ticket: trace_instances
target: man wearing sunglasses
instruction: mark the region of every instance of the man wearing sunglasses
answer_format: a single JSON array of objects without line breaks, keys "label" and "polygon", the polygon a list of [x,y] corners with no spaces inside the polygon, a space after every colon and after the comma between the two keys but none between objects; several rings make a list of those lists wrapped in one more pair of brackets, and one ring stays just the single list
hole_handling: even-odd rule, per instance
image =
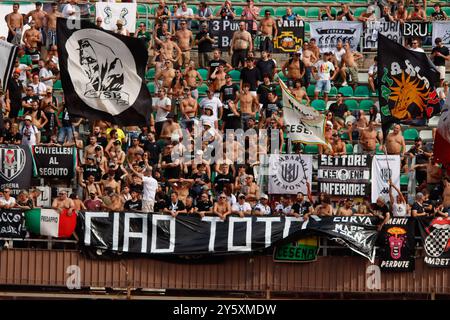
[{"label": "man wearing sunglasses", "polygon": [[261,20],[260,25],[261,36],[260,37],[261,40],[260,45],[260,51],[264,50],[270,53],[274,52],[273,51],[273,39],[277,37],[278,31],[276,22],[271,16],[271,11],[269,10],[265,10],[265,15],[263,19]]}]

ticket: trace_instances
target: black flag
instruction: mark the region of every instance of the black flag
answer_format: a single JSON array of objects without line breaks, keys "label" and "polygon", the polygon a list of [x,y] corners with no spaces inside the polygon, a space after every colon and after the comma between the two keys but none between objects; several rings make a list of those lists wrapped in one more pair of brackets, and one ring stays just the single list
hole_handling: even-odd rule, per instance
[{"label": "black flag", "polygon": [[378,88],[380,108],[382,119],[383,134],[385,138],[392,123],[396,123],[401,122],[405,124],[416,125],[425,125],[427,119],[439,112],[439,100],[436,93],[435,83],[439,81],[439,74],[434,65],[428,58],[425,53],[417,52],[410,50],[378,33],[378,50],[377,54],[378,68]]},{"label": "black flag", "polygon": [[148,58],[147,50],[143,40],[119,35],[99,28],[87,21],[83,20],[70,21],[66,19],[57,18],[57,31],[58,51],[62,85],[64,92],[66,105],[70,114],[94,120],[104,120],[123,125],[137,125],[144,126],[148,124],[152,110],[151,105],[151,96],[145,84],[145,70]]}]

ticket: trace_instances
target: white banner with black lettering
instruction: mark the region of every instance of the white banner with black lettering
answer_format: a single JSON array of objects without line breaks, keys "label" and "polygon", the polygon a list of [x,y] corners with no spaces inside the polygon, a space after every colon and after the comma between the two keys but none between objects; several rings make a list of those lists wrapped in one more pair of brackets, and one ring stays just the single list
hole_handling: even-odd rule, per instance
[{"label": "white banner with black lettering", "polygon": [[364,32],[364,49],[376,49],[377,45],[378,33],[380,33],[392,40],[398,43],[401,43],[401,35],[400,24],[399,22],[379,21],[374,21],[372,22],[367,22]]},{"label": "white banner with black lettering", "polygon": [[307,188],[306,183],[308,182],[311,186],[312,170],[312,155],[287,154],[283,155],[277,154],[271,154],[269,161],[269,181],[268,190],[269,194],[297,194],[298,192],[307,193]]},{"label": "white banner with black lettering", "polygon": [[131,33],[135,32],[136,23],[136,19],[137,3],[118,3],[100,2],[96,2],[96,17],[102,17],[103,21],[102,27],[106,30],[112,31],[117,28],[116,23],[119,19],[123,21],[123,27],[127,29]]},{"label": "white banner with black lettering", "polygon": [[[375,155],[372,160],[372,178],[371,199],[374,204],[379,196],[383,197],[387,201],[389,201],[389,186],[388,182],[390,178],[394,185],[400,189],[400,155]],[[395,197],[395,190],[393,194]]]},{"label": "white banner with black lettering", "polygon": [[319,21],[310,23],[310,38],[315,38],[321,53],[333,51],[336,47],[337,42],[341,41],[344,43],[349,42],[352,50],[356,50],[359,43],[362,30],[362,22],[335,21]]},{"label": "white banner with black lettering", "polygon": [[448,47],[450,50],[450,22],[448,21],[434,21],[432,25],[432,43],[434,46],[435,40],[438,37],[442,39],[444,45]]}]

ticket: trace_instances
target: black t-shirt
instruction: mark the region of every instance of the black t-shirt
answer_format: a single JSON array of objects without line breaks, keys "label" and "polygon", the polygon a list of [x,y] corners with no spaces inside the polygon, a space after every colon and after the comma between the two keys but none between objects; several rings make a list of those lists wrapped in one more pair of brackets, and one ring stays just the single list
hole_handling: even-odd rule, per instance
[{"label": "black t-shirt", "polygon": [[[322,13],[321,18],[322,21],[329,21],[330,19],[326,13]],[[331,15],[330,13],[331,17],[335,18],[330,20],[336,20],[336,14],[331,13]]]},{"label": "black t-shirt", "polygon": [[144,144],[144,148],[143,146],[144,151],[149,152],[150,154],[149,162],[152,164],[154,164],[158,163],[159,159],[159,155],[161,151],[160,147],[159,146],[156,142],[145,141]]},{"label": "black t-shirt", "polygon": [[423,205],[421,205],[417,202],[414,202],[414,203],[411,208],[411,212],[413,210],[415,210],[418,212],[416,213],[424,213],[425,211]]},{"label": "black t-shirt", "polygon": [[106,148],[108,143],[107,138],[101,135],[95,137],[97,137],[97,144],[100,145],[105,149]]},{"label": "black t-shirt", "polygon": [[422,146],[421,151],[418,151],[417,147],[416,149],[416,146],[411,147],[409,151],[408,152],[413,154],[414,155],[415,155],[416,160],[416,164],[424,164],[428,163],[428,158],[423,152],[423,151],[428,152],[430,152],[429,148],[425,145],[426,146]]},{"label": "black t-shirt", "polygon": [[216,189],[218,192],[222,192],[225,185],[233,183],[234,179],[233,180],[233,176],[230,172],[226,175],[222,174],[218,174],[214,180],[217,185]]},{"label": "black t-shirt", "polygon": [[231,84],[233,85],[223,85],[220,89],[220,93],[223,94],[223,103],[225,103],[230,100],[235,101],[237,92],[239,92],[239,89],[237,85],[235,84]]},{"label": "black t-shirt", "polygon": [[259,70],[255,67],[251,69],[244,67],[241,72],[240,79],[242,79],[243,83],[249,83],[250,85],[250,91],[256,91],[257,87],[257,81],[261,80],[261,76]]},{"label": "black t-shirt", "polygon": [[217,59],[219,60],[210,60],[209,62],[210,74],[212,74],[216,68],[220,65],[226,66],[227,62],[226,61],[222,59]]},{"label": "black t-shirt", "polygon": [[295,202],[292,207],[292,208],[294,211],[294,212],[299,214],[304,215],[309,212],[309,208],[311,207],[311,203],[308,201],[304,201],[301,203]]},{"label": "black t-shirt", "polygon": [[211,210],[213,207],[213,203],[211,201],[207,200],[206,202],[200,201],[199,200],[196,206],[197,210],[198,211],[202,212],[207,211],[211,211]]},{"label": "black t-shirt", "polygon": [[171,203],[173,202],[169,199],[166,204],[165,207],[166,209],[180,211],[185,209],[185,207],[184,203],[180,200],[179,200],[175,203]]},{"label": "black t-shirt", "polygon": [[273,112],[281,110],[283,107],[281,102],[277,98],[275,102],[271,102],[267,101],[268,102],[264,103],[262,108],[266,113],[266,117],[270,117],[271,116]]},{"label": "black t-shirt", "polygon": [[6,144],[12,144],[17,141],[19,141],[19,143],[22,139],[22,136],[18,131],[15,135],[10,131],[3,128],[0,131],[0,133],[3,138],[3,143]]},{"label": "black t-shirt", "polygon": [[[164,174],[165,178],[170,179],[177,179],[180,177],[181,173],[180,166],[175,166],[177,167],[168,167],[164,169]],[[171,158],[171,157],[170,153],[169,155],[163,156],[161,160],[166,162],[166,164],[171,163],[173,162]]]},{"label": "black t-shirt", "polygon": [[432,20],[437,20],[439,21],[446,20],[446,17],[444,15],[442,10],[439,12],[434,12],[431,14]]},{"label": "black t-shirt", "polygon": [[222,19],[229,20],[233,20],[233,18],[231,14],[233,12],[234,14],[234,8],[232,8],[222,7],[220,11],[220,15]]},{"label": "black t-shirt", "polygon": [[268,102],[267,97],[268,93],[271,92],[275,92],[276,88],[276,86],[275,84],[271,84],[267,85],[263,83],[259,85],[257,89],[257,93],[259,96],[259,103],[264,104],[265,104]]},{"label": "black t-shirt", "polygon": [[126,201],[124,205],[124,209],[129,210],[142,210],[142,201],[139,199],[138,199],[135,201],[134,202],[131,198],[130,200]]},{"label": "black t-shirt", "polygon": [[[207,52],[212,52],[213,48],[212,43],[208,40],[207,39],[198,43],[198,52],[202,53]],[[195,38],[195,39],[200,41],[203,37],[209,33],[209,31],[204,31],[202,30],[198,32]]]},{"label": "black t-shirt", "polygon": [[89,175],[93,175],[95,177],[95,181],[100,181],[101,175],[101,169],[96,165],[90,165],[87,164],[83,165],[83,179],[86,181]]},{"label": "black t-shirt", "polygon": [[133,191],[135,191],[139,193],[140,194],[142,194],[143,190],[143,184],[131,183],[129,185],[130,192]]},{"label": "black t-shirt", "polygon": [[39,100],[38,96],[34,95],[30,96],[25,96],[22,98],[22,102],[27,102],[25,103],[29,104],[34,101],[39,102]]},{"label": "black t-shirt", "polygon": [[[345,14],[345,19],[346,17],[347,21],[350,21],[350,14],[353,15],[353,12],[350,10]],[[343,14],[343,11],[339,11],[337,14],[337,16],[339,16]]]},{"label": "black t-shirt", "polygon": [[[449,49],[445,46],[441,47],[434,47],[432,50],[432,54],[435,52],[439,52],[445,56],[448,56],[449,54]],[[437,66],[445,66],[445,64],[446,60],[442,57],[438,56],[434,56],[436,57],[433,57],[433,63]]]},{"label": "black t-shirt", "polygon": [[386,215],[389,211],[389,209],[387,205],[385,204],[384,206],[380,206],[376,203],[372,205],[372,209],[375,213],[380,214],[384,217],[386,217]]},{"label": "black t-shirt", "polygon": [[[114,173],[114,180],[116,181],[120,181],[122,175],[121,171],[117,170],[115,170]],[[106,173],[102,175],[101,179],[103,180],[107,180],[108,178],[109,173]]]},{"label": "black t-shirt", "polygon": [[275,63],[272,58],[265,61],[261,59],[259,60],[258,60],[256,64],[256,68],[259,70],[261,77],[262,78],[264,74],[268,74],[269,75],[271,80],[272,80],[273,71],[276,67]]},{"label": "black t-shirt", "polygon": [[338,117],[343,118],[345,113],[349,110],[348,109],[347,105],[344,103],[338,105],[337,101],[336,103],[332,103],[329,108],[329,111],[333,112],[334,115]]}]

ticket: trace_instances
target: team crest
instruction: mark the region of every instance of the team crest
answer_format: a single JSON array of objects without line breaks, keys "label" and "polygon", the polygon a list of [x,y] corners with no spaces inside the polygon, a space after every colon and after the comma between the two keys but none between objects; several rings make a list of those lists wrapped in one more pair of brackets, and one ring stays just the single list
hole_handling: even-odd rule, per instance
[{"label": "team crest", "polygon": [[432,220],[429,227],[426,230],[428,235],[425,239],[424,246],[426,253],[431,257],[440,257],[443,253],[448,251],[450,247],[449,245],[450,235],[450,219],[437,218]]},{"label": "team crest", "polygon": [[26,155],[24,150],[20,148],[0,148],[0,174],[5,180],[9,182],[15,179],[23,170],[25,166],[26,160]]}]

